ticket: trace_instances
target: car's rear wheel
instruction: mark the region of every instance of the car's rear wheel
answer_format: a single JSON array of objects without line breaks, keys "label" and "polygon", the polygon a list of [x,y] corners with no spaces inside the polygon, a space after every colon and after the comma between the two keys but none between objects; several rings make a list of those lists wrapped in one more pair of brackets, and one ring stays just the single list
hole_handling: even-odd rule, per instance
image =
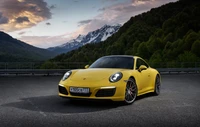
[{"label": "car's rear wheel", "polygon": [[154,95],[159,95],[160,94],[160,90],[161,84],[160,78],[157,74],[155,81]]},{"label": "car's rear wheel", "polygon": [[134,79],[132,78],[131,78],[127,81],[125,93],[125,98],[124,102],[127,104],[132,104],[135,100],[137,96],[137,86]]}]

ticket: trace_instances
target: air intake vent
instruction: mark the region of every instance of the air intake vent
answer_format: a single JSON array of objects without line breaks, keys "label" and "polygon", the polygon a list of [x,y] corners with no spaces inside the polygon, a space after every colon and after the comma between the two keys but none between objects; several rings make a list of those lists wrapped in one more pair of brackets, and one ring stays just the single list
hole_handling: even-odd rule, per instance
[{"label": "air intake vent", "polygon": [[97,92],[95,96],[98,97],[109,97],[114,95],[116,90],[116,88],[112,89],[101,89]]}]

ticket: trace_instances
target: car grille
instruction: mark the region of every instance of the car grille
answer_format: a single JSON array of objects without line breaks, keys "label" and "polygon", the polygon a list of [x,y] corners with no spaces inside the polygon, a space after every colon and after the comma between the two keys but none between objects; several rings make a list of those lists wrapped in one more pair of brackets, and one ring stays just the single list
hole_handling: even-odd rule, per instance
[{"label": "car grille", "polygon": [[71,95],[74,96],[81,96],[88,97],[92,94],[90,93],[85,94],[83,93],[74,93],[70,92]]},{"label": "car grille", "polygon": [[114,95],[116,90],[116,88],[112,89],[101,89],[97,92],[95,96],[98,97],[109,97]]},{"label": "car grille", "polygon": [[65,87],[59,86],[58,88],[60,93],[63,94],[68,95],[68,93]]}]

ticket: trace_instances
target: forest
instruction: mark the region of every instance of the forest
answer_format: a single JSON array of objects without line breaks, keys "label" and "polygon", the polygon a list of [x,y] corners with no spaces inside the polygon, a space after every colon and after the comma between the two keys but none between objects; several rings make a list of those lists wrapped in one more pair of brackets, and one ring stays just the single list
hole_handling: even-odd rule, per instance
[{"label": "forest", "polygon": [[[54,58],[47,61],[43,64],[41,68],[66,68],[66,66],[60,66],[55,63],[58,62],[63,62],[67,63],[76,62],[82,62],[90,64],[100,57],[108,55],[134,55],[139,56],[143,58],[153,67],[188,67],[192,66],[196,62],[200,62],[200,1],[194,0],[179,0],[178,2],[172,3],[167,4],[157,8],[152,9],[149,11],[133,17],[122,26],[119,31],[104,41],[99,43],[88,44],[76,50],[63,54],[59,55]],[[199,64],[194,66],[200,66]]]}]

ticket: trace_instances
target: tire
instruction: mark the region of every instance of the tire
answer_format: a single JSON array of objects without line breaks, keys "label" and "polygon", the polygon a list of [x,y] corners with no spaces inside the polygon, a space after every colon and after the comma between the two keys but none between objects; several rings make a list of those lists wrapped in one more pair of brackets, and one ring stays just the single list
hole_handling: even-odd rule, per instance
[{"label": "tire", "polygon": [[157,74],[155,81],[154,94],[155,95],[159,95],[160,94],[160,90],[161,84],[160,78]]},{"label": "tire", "polygon": [[127,82],[125,92],[125,99],[124,100],[125,104],[132,104],[135,100],[137,96],[137,92],[138,92],[137,86],[134,79],[133,78],[129,78],[129,80]]}]

